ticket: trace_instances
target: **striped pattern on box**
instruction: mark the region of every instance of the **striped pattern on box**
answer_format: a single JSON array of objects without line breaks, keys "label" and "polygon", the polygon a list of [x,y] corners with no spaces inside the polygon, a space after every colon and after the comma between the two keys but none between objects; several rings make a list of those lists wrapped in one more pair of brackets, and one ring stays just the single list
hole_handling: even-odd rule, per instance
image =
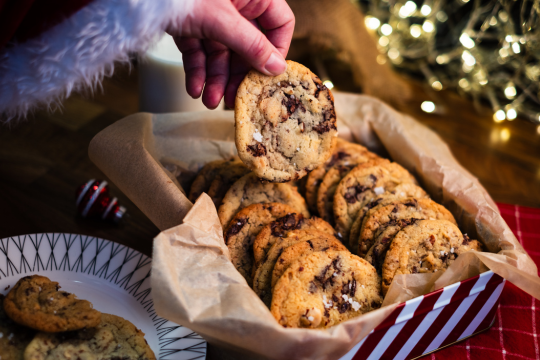
[{"label": "striped pattern on box", "polygon": [[506,280],[491,271],[488,271],[479,275],[400,304],[382,323],[340,360],[408,359],[412,359],[459,341],[485,329],[489,328],[495,317],[500,295],[503,289]]}]

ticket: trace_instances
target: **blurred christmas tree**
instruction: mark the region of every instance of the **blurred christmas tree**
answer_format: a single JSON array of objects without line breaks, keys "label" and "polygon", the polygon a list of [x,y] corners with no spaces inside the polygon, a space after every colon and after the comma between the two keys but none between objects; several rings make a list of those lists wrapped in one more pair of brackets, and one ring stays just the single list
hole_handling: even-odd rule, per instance
[{"label": "blurred christmas tree", "polygon": [[540,124],[540,0],[426,0],[422,1],[360,0],[359,5],[366,14],[366,26],[377,35],[380,54],[377,59],[380,64],[389,61],[399,70],[406,72],[413,76],[425,78],[433,90],[454,89],[466,96],[470,96],[476,101],[483,99],[489,101],[494,112],[494,121],[512,120],[519,116]]}]

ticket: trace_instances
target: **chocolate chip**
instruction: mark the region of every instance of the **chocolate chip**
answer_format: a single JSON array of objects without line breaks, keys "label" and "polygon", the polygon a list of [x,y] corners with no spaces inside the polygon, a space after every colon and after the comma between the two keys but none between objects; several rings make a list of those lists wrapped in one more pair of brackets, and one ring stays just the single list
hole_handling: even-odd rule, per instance
[{"label": "chocolate chip", "polygon": [[368,210],[373,208],[379,204],[382,200],[383,199],[379,198],[369,203],[367,207],[368,209]]},{"label": "chocolate chip", "polygon": [[251,152],[254,157],[258,157],[266,155],[266,148],[263,144],[259,143],[258,143],[254,145],[248,145],[247,148],[248,151]]},{"label": "chocolate chip", "polygon": [[467,245],[470,241],[470,239],[467,234],[463,234],[463,240],[462,244],[465,245]]},{"label": "chocolate chip", "polygon": [[332,299],[334,303],[338,303],[339,302],[339,298],[334,294],[332,294]]},{"label": "chocolate chip", "polygon": [[341,313],[345,313],[346,311],[350,309],[351,305],[349,304],[351,303],[345,302],[338,307],[338,311]]},{"label": "chocolate chip", "polygon": [[323,134],[332,130],[337,130],[335,123],[335,118],[334,116],[334,121],[324,121],[317,125],[313,126],[313,129],[318,133],[322,135]]},{"label": "chocolate chip", "polygon": [[418,205],[417,201],[414,199],[406,203],[404,203],[405,206],[410,207],[417,207]]},{"label": "chocolate chip", "polygon": [[301,266],[300,268],[299,266],[299,272],[302,272],[304,269],[305,268]]},{"label": "chocolate chip", "polygon": [[[290,213],[272,222],[270,226],[272,235],[276,237],[283,237],[287,230],[295,229],[304,221],[303,216],[300,214],[298,215],[294,213]],[[297,222],[297,216],[300,217]]]},{"label": "chocolate chip", "polygon": [[432,246],[433,245],[434,245],[436,239],[434,235],[432,235],[434,234],[430,235],[429,240]]},{"label": "chocolate chip", "polygon": [[312,250],[313,248],[314,250],[314,247],[311,241],[312,240],[308,240],[307,242]]},{"label": "chocolate chip", "polygon": [[381,304],[378,302],[374,300],[371,303],[371,308],[374,309],[379,308]]},{"label": "chocolate chip", "polygon": [[315,294],[318,290],[318,288],[316,284],[312,281],[311,281],[309,285],[309,287],[308,291],[313,294],[314,292]]},{"label": "chocolate chip", "polygon": [[378,181],[377,180],[377,177],[375,175],[371,174],[370,175],[370,179],[374,182]]},{"label": "chocolate chip", "polygon": [[230,226],[225,237],[225,243],[227,244],[230,237],[235,235],[238,234],[249,219],[250,218],[243,218],[236,221],[235,222],[235,223]]},{"label": "chocolate chip", "polygon": [[418,270],[416,266],[415,266],[412,268],[412,272],[413,274],[418,273]]}]

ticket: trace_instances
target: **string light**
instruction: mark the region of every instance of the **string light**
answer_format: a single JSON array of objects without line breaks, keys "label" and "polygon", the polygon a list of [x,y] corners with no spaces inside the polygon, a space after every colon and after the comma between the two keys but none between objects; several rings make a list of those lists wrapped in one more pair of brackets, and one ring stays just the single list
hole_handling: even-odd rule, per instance
[{"label": "string light", "polygon": [[509,121],[511,121],[517,118],[517,113],[515,109],[511,108],[509,108],[506,112],[506,116]]},{"label": "string light", "polygon": [[[395,67],[411,74],[423,75],[430,88],[436,91],[444,89],[459,89],[462,95],[491,101],[494,121],[515,120],[518,116],[540,124],[540,50],[540,38],[537,33],[540,26],[540,10],[524,0],[511,2],[503,0],[488,0],[481,3],[481,10],[470,6],[457,6],[442,2],[402,0],[374,0],[367,2],[352,0],[365,7],[368,14],[379,22],[366,17],[366,26],[377,34],[380,54],[377,58],[377,63],[385,63],[389,59]],[[455,0],[460,4],[473,3],[469,0]],[[499,141],[506,136],[498,134]]]},{"label": "string light", "polygon": [[496,111],[493,117],[493,118],[495,122],[501,122],[505,120],[506,119],[506,115],[504,111],[505,110],[500,109]]},{"label": "string light", "polygon": [[423,103],[422,101],[421,108],[422,110],[427,113],[432,113],[435,111],[436,107],[434,103],[430,101],[424,101]]},{"label": "string light", "polygon": [[376,30],[380,25],[380,20],[374,17],[370,16],[366,16],[365,19],[365,23],[368,28],[372,30]]},{"label": "string light", "polygon": [[393,30],[392,26],[388,24],[383,24],[380,29],[382,34],[386,36],[390,36],[388,35],[392,34]]},{"label": "string light", "polygon": [[423,16],[427,16],[430,15],[432,10],[430,6],[426,4],[424,4],[421,8],[421,13]]},{"label": "string light", "polygon": [[334,87],[334,83],[333,85],[332,81],[328,80],[324,80],[326,81],[323,81],[323,85],[324,85],[329,89],[335,88]]}]

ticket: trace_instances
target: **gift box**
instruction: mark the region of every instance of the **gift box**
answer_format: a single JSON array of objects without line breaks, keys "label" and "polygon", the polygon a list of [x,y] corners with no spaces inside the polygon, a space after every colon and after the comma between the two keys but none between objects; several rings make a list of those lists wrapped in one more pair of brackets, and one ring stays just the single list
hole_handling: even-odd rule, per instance
[{"label": "gift box", "polygon": [[135,114],[119,121],[98,134],[90,144],[89,155],[96,164],[162,231],[154,241],[152,284],[155,307],[159,315],[190,328],[212,343],[237,350],[256,357],[279,359],[344,359],[413,358],[453,343],[488,328],[493,321],[500,294],[506,280],[540,299],[540,283],[536,267],[500,215],[494,202],[475,177],[458,164],[445,144],[436,134],[410,117],[397,112],[378,100],[365,96],[335,93],[339,136],[362,144],[373,151],[387,154],[411,172],[431,197],[451,211],[463,232],[483,243],[486,252],[471,252],[461,255],[444,273],[396,275],[381,308],[325,330],[289,329],[281,327],[231,263],[215,207],[205,193],[193,204],[186,198],[184,188],[205,163],[237,154],[234,143],[234,114],[230,111],[154,115],[146,113]]}]

